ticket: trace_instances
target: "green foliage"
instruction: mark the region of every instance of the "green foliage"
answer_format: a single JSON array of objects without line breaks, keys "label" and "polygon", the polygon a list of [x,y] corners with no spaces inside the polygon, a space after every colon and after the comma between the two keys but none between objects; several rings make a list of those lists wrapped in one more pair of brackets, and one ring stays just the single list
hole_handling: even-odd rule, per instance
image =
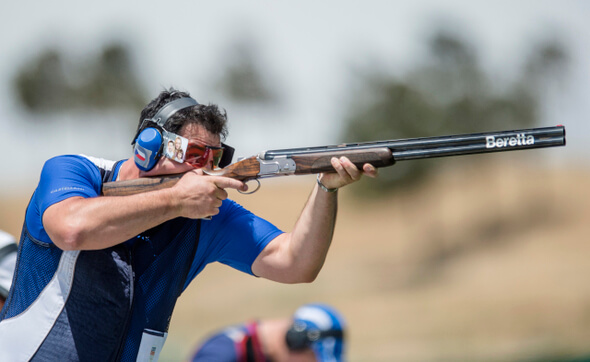
[{"label": "green foliage", "polygon": [[127,108],[140,109],[147,102],[128,49],[123,44],[115,43],[105,47],[96,59],[86,59],[76,62],[55,49],[48,49],[35,58],[22,65],[18,71],[13,84],[16,94],[26,110],[35,113],[55,113],[72,110]]},{"label": "green foliage", "polygon": [[[439,32],[433,36],[429,43],[431,58],[423,64],[417,66],[401,79],[396,79],[382,72],[364,71],[359,78],[360,91],[355,89],[354,101],[350,102],[351,108],[345,120],[344,142],[367,141],[435,136],[533,127],[538,121],[540,96],[537,90],[540,80],[560,74],[567,63],[566,51],[559,43],[544,43],[537,47],[527,61],[524,73],[511,84],[502,88],[485,74],[478,62],[475,50],[464,41],[446,32]],[[445,161],[441,159],[398,163],[393,167],[380,170],[380,178],[364,184],[364,189],[358,190],[377,194],[383,190],[418,183]]]},{"label": "green foliage", "polygon": [[223,70],[222,74],[218,79],[214,80],[214,87],[225,96],[236,102],[263,105],[276,105],[281,103],[280,97],[275,84],[276,80],[270,84],[268,71],[263,70],[260,53],[255,43],[249,38],[244,37],[235,41],[229,49],[228,55],[224,57],[224,62],[220,65]]}]

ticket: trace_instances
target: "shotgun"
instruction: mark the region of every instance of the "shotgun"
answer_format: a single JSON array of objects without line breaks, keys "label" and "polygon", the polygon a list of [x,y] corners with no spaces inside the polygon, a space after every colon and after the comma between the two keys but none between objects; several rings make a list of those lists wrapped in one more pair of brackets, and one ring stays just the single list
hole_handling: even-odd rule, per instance
[{"label": "shotgun", "polygon": [[[566,145],[565,134],[565,126],[561,126],[504,131],[406,139],[344,144],[325,146],[270,150],[262,152],[257,155],[241,159],[225,168],[205,171],[208,175],[231,177],[245,182],[262,178],[293,175],[303,175],[334,171],[331,165],[331,158],[345,156],[359,168],[365,163],[369,163],[378,168],[392,166],[398,161],[451,156],[562,146]],[[106,196],[122,196],[171,187],[181,178],[182,174],[148,177],[122,181],[108,182],[103,184],[102,193]],[[258,187],[249,193],[255,192],[260,186],[259,182]]]}]

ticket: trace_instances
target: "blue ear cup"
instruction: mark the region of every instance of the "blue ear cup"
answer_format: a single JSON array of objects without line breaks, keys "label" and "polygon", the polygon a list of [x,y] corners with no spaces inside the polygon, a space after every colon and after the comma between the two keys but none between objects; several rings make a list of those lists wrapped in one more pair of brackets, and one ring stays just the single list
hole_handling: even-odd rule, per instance
[{"label": "blue ear cup", "polygon": [[137,166],[140,170],[147,171],[151,170],[159,160],[162,146],[162,134],[157,128],[149,127],[140,132],[136,140],[134,150],[134,159]]},{"label": "blue ear cup", "polygon": [[[158,128],[148,127],[141,131],[135,140],[134,153],[134,159],[137,166],[140,170],[147,171],[151,170],[158,161],[161,155],[163,147],[163,138],[162,134]],[[167,120],[178,111],[192,106],[199,105],[197,101],[190,97],[185,97],[174,100],[168,103],[161,108],[152,119],[147,119],[142,122],[151,121],[156,127],[163,127]]]}]

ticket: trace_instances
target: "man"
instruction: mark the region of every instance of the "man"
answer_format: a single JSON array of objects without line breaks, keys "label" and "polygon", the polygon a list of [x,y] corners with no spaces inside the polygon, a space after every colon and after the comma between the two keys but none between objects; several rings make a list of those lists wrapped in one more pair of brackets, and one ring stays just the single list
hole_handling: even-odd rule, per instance
[{"label": "man", "polygon": [[[246,273],[284,283],[313,282],[322,267],[331,242],[337,209],[337,189],[360,179],[361,175],[376,176],[375,168],[366,164],[361,171],[345,158],[331,160],[335,172],[321,175],[292,231],[287,234],[228,199],[227,189],[248,190],[243,182],[231,178],[204,175],[203,170],[218,167],[229,147],[220,143],[227,133],[226,114],[213,105],[200,105],[185,92],[164,91],[141,111],[137,135],[133,139],[134,155],[128,159],[116,162],[92,157],[68,155],[53,158],[45,162],[38,185],[27,208],[16,277],[0,319],[0,360],[20,361],[29,359],[70,361],[85,360],[109,361],[156,360],[163,346],[176,300],[187,286],[208,263],[221,262]],[[103,182],[178,173],[185,173],[173,187],[127,196],[100,196]],[[185,160],[181,163],[162,157],[165,141],[178,136],[183,137],[187,146]]]},{"label": "man", "polygon": [[12,282],[17,256],[17,245],[13,236],[1,230],[0,231],[0,310],[1,310],[6,300]]},{"label": "man", "polygon": [[339,362],[345,360],[345,322],[341,315],[333,308],[324,304],[307,304],[297,309],[292,318],[262,320],[227,328],[213,335],[203,342],[191,358],[192,362],[214,361],[219,362],[264,362],[268,361],[281,362],[293,361],[308,362]]}]

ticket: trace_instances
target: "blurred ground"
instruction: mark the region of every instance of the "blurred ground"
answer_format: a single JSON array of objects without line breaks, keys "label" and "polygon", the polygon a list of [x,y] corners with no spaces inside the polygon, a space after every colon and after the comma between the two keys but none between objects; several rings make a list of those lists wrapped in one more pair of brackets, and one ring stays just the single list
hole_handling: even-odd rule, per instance
[{"label": "blurred ground", "polygon": [[[182,296],[177,305],[161,360],[178,361],[187,356],[200,339],[219,327],[257,317],[278,317],[290,314],[300,304],[316,301],[330,303],[343,312],[350,326],[349,361],[563,361],[590,355],[590,251],[588,219],[590,215],[590,170],[574,168],[546,170],[534,167],[534,162],[502,162],[503,157],[489,158],[478,156],[479,164],[460,168],[450,167],[418,189],[367,202],[353,198],[351,189],[342,190],[338,224],[332,248],[321,274],[314,283],[303,285],[282,285],[250,277],[221,265],[210,265]],[[249,196],[230,194],[237,201],[289,231],[315,179],[306,177],[263,180],[261,191]],[[29,193],[2,196],[4,206],[0,212],[0,228],[18,235]]]}]

